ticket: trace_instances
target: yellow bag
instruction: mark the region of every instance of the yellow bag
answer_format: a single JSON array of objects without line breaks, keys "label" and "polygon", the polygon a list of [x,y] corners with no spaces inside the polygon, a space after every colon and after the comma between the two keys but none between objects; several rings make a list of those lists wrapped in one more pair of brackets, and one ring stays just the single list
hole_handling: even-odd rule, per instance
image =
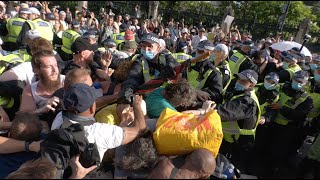
[{"label": "yellow bag", "polygon": [[220,146],[222,142],[223,136],[221,121],[219,114],[215,111],[208,112],[205,116],[198,120],[193,114],[186,114],[177,112],[167,108],[161,112],[161,114],[156,125],[156,129],[153,134],[153,138],[157,149],[160,155],[182,155],[187,154],[191,152],[196,149],[205,148],[211,151],[214,155],[216,157],[219,151]]}]

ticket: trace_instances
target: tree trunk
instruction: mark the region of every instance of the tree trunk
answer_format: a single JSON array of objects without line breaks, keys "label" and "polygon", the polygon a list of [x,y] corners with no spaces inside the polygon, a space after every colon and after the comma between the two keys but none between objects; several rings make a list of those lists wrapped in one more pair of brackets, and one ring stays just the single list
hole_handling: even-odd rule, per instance
[{"label": "tree trunk", "polygon": [[158,10],[160,2],[158,1],[149,1],[149,8],[148,13],[148,17],[149,19],[151,15],[152,16],[152,20],[156,19],[158,16]]}]

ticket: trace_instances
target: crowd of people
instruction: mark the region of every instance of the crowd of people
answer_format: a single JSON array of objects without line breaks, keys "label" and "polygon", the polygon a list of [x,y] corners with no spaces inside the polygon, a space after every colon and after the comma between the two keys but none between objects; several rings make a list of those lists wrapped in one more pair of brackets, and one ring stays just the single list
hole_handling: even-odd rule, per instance
[{"label": "crowd of people", "polygon": [[[320,56],[316,54],[310,55],[303,54],[299,46],[282,51],[272,48],[273,44],[285,41],[280,35],[256,40],[247,32],[241,33],[235,25],[227,32],[218,25],[214,27],[196,26],[172,19],[167,22],[162,22],[158,19],[141,19],[141,12],[131,15],[115,14],[109,2],[101,7],[98,16],[84,5],[78,13],[70,12],[69,7],[65,11],[44,1],[22,1],[18,2],[0,2],[0,34],[2,41],[0,53],[0,178],[133,178],[184,178],[188,179],[209,178],[225,178],[234,179],[246,174],[262,178],[286,177],[319,178],[320,166],[319,138],[320,106]],[[221,119],[223,139],[217,156],[205,148],[196,149],[186,154],[169,155],[159,154],[153,139],[153,133],[158,128],[156,123],[167,107],[175,112],[190,113],[199,119],[212,111],[218,113]],[[221,164],[232,165],[233,169],[224,171]],[[69,132],[74,133],[74,140],[70,140]],[[72,142],[72,146],[65,148],[68,144],[63,142]],[[87,144],[92,146],[89,150],[84,148]],[[64,153],[58,156],[62,147]],[[137,13],[140,6],[135,6]]]}]

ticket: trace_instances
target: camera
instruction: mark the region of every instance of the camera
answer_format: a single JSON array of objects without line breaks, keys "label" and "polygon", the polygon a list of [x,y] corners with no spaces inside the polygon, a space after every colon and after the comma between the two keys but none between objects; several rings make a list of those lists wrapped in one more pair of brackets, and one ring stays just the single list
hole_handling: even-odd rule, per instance
[{"label": "camera", "polygon": [[311,37],[309,34],[305,34],[304,36],[304,40],[308,40],[312,38]]}]

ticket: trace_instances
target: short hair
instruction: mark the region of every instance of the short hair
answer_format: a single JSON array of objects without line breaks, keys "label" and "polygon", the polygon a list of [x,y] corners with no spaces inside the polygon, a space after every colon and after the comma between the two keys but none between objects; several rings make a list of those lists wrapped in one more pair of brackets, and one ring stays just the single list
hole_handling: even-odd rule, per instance
[{"label": "short hair", "polygon": [[134,61],[128,61],[121,63],[118,67],[114,72],[113,75],[116,80],[116,81],[121,83],[125,81],[126,80],[127,80],[131,66],[133,62]]},{"label": "short hair", "polygon": [[187,163],[193,167],[193,168],[207,176],[211,175],[215,170],[216,166],[216,161],[214,156],[212,152],[207,149],[203,148],[199,148],[201,149],[194,150],[187,158],[188,162],[185,163]]},{"label": "short hair", "polygon": [[177,98],[180,100],[181,104],[185,104],[186,106],[191,105],[194,101],[196,97],[195,89],[192,86],[186,79],[182,78],[175,83],[168,84],[165,88],[166,93],[170,100],[172,98]]},{"label": "short hair", "polygon": [[14,172],[13,172],[7,176],[7,179],[55,179],[56,177],[57,169],[53,163],[49,160],[46,158],[38,158],[40,159],[32,160],[28,161],[23,164],[22,164],[20,168]]},{"label": "short hair", "polygon": [[91,71],[87,69],[78,68],[70,71],[66,74],[64,82],[64,89],[66,90],[73,84],[79,83],[83,83],[86,79],[84,78],[87,76],[91,77]]},{"label": "short hair", "polygon": [[48,50],[44,50],[42,51],[38,51],[34,54],[32,56],[31,63],[33,68],[35,68],[39,69],[41,65],[41,58],[45,57],[54,56],[55,56],[53,52],[53,51]]},{"label": "short hair", "polygon": [[30,113],[28,112],[17,112],[15,118],[12,122],[12,125],[10,131],[10,137],[17,140],[28,141],[35,141],[40,140],[40,136],[42,129],[42,125],[40,121],[38,116]]},{"label": "short hair", "polygon": [[46,39],[41,37],[37,37],[37,38],[28,41],[28,45],[33,54],[34,54],[38,51],[49,50],[53,51],[53,45]]},{"label": "short hair", "polygon": [[114,160],[115,165],[120,168],[126,170],[133,170],[151,169],[155,167],[159,160],[159,156],[155,147],[155,145],[153,141],[152,132],[148,129],[143,136],[136,139],[132,142],[125,145],[121,147],[121,155],[116,155],[115,159]]}]

